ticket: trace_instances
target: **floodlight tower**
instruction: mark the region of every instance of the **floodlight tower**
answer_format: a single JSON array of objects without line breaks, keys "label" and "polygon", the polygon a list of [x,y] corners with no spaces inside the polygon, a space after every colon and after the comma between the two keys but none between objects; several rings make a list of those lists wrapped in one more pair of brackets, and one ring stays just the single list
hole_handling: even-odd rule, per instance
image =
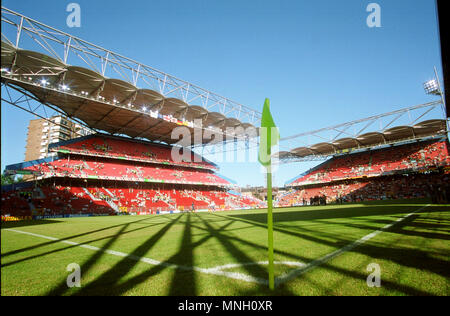
[{"label": "floodlight tower", "polygon": [[434,79],[428,81],[423,84],[426,94],[432,95],[436,95],[441,97],[441,101],[444,118],[446,121],[447,128],[447,132],[449,132],[450,130],[449,122],[448,117],[446,111],[446,106],[444,94],[440,83],[439,76],[438,76],[436,67],[434,67],[435,77]]}]

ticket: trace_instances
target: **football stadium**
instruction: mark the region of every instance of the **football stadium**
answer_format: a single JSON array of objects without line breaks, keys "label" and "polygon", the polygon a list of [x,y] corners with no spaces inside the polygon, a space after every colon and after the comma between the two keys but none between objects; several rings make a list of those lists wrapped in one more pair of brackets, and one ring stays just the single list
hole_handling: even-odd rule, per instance
[{"label": "football stadium", "polygon": [[[328,127],[316,123],[316,130],[279,139],[279,150],[270,153],[274,164],[290,168],[290,179],[272,197],[271,184],[262,195],[243,194],[239,184],[221,173],[219,165],[200,151],[232,144],[235,152],[258,148],[263,141],[264,113],[67,33],[2,6],[1,78],[3,107],[14,107],[34,115],[38,120],[29,126],[28,140],[35,136],[40,147],[33,156],[31,145],[27,147],[26,159],[6,166],[2,176],[1,205],[1,296],[86,295],[166,296],[355,295],[449,295],[450,233],[450,148],[444,90],[438,75],[424,84],[425,92],[436,97],[434,101],[379,114],[374,108],[371,116]],[[315,166],[301,173],[295,163],[315,162]],[[268,256],[268,231],[273,231],[273,257]],[[67,135],[50,140],[42,136],[48,131]],[[21,181],[3,184],[3,176],[12,179],[20,177]],[[268,224],[268,211],[273,206],[273,226]],[[269,277],[271,268],[275,286],[271,289]]]}]

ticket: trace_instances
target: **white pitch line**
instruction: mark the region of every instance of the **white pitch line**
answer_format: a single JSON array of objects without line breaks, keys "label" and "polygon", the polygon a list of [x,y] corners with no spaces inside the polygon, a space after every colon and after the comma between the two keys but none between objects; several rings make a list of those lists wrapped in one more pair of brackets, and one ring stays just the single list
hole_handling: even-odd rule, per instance
[{"label": "white pitch line", "polygon": [[[268,265],[268,261],[261,261],[257,262],[239,263],[235,263],[218,266],[209,269],[220,270],[235,268],[244,266],[255,265]],[[290,266],[301,267],[305,265],[305,264],[301,262],[287,261],[274,261],[275,266],[276,265],[285,265]]]},{"label": "white pitch line", "polygon": [[[104,249],[93,246],[43,235],[14,229],[3,229],[9,231],[63,243],[95,251],[103,252],[112,255],[126,258],[156,266],[161,266],[188,271],[196,271],[201,273],[222,276],[243,281],[261,284],[268,285],[268,280],[237,272],[228,272],[222,270],[250,265],[267,265],[269,261],[263,261],[254,263],[228,264],[211,268],[203,268],[186,266],[168,263],[145,257],[141,257],[114,250]],[[389,224],[378,230],[373,232],[346,246],[309,263],[305,264],[300,262],[286,261],[275,261],[274,264],[293,266],[299,267],[275,279],[276,286],[294,278],[312,269],[365,242],[399,222],[429,206],[429,204]]]},{"label": "white pitch line", "polygon": [[223,276],[234,279],[250,282],[262,284],[268,284],[268,281],[264,279],[255,277],[241,273],[223,271],[216,267],[212,268],[203,268],[186,266],[168,263],[145,257],[141,257],[114,250],[104,249],[97,247],[66,240],[60,239],[54,237],[13,229],[4,229],[5,231],[9,231],[54,241],[87,249],[106,253],[112,255],[126,258],[156,266],[162,266],[170,268],[179,269],[187,271],[196,271],[201,273],[214,275]]},{"label": "white pitch line", "polygon": [[311,262],[303,267],[293,270],[280,276],[275,279],[275,284],[277,285],[281,284],[301,275],[322,264],[340,255],[345,252],[349,251],[354,248],[366,242],[396,224],[404,220],[414,214],[422,210],[431,204],[427,204],[419,209],[406,215],[387,225],[386,225],[380,229],[373,232],[359,239],[352,243],[322,257]]},{"label": "white pitch line", "polygon": [[32,236],[50,240],[59,242],[95,251],[99,251],[102,252],[121,257],[126,257],[133,260],[137,261],[141,261],[149,264],[156,265],[161,265],[170,267],[175,265],[148,258],[135,256],[123,252],[106,249],[102,249],[94,246],[88,245],[66,240],[60,239],[53,237],[23,231],[14,229],[4,229],[4,230]]},{"label": "white pitch line", "polygon": [[[208,273],[216,275],[220,275],[240,280],[267,285],[269,284],[267,279],[258,278],[245,274],[241,273],[222,271],[228,269],[241,267],[245,266],[256,265],[268,265],[268,261],[261,261],[259,262],[237,263],[232,264],[228,264],[211,268],[205,269],[198,268],[198,270],[196,270],[204,273]],[[284,261],[274,261],[274,264],[279,265],[285,265],[290,266],[301,267],[306,264],[300,262]]]}]

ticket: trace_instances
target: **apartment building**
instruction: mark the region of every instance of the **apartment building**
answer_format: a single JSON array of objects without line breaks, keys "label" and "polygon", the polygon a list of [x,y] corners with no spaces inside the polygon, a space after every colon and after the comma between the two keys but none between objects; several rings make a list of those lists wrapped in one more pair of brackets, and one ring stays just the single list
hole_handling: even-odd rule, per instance
[{"label": "apartment building", "polygon": [[57,154],[48,151],[48,145],[54,143],[88,135],[92,132],[83,126],[72,121],[62,116],[52,116],[49,120],[41,119],[30,120],[28,128],[27,139],[25,154],[25,161],[27,161],[45,158]]}]

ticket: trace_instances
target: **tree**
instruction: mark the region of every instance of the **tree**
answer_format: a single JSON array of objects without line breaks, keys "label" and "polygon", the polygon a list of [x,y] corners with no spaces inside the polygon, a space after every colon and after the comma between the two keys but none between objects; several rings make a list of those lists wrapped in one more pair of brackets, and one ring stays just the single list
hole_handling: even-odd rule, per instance
[{"label": "tree", "polygon": [[4,173],[2,174],[1,175],[1,185],[8,185],[23,182],[23,178],[16,175],[8,175]]}]

